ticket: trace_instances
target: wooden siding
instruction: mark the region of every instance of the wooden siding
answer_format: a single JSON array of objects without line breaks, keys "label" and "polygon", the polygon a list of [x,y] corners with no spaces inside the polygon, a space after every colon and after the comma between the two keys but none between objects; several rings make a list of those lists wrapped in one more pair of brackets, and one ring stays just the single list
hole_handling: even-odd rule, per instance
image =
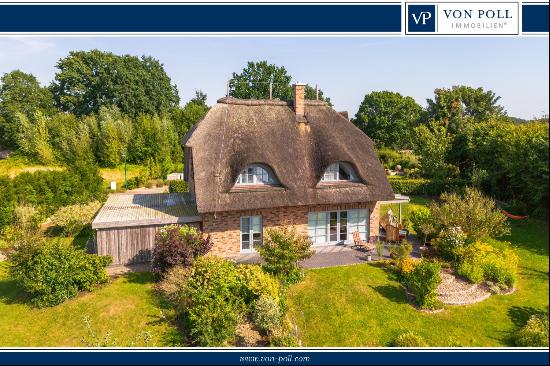
[{"label": "wooden siding", "polygon": [[[151,226],[129,227],[121,227],[102,229],[97,229],[96,233],[97,255],[110,255],[112,258],[112,264],[118,265],[123,264],[129,264],[147,262],[151,260],[152,251],[154,246],[155,236],[157,232],[163,225],[149,225]],[[200,228],[200,223],[190,223],[189,225]]]}]

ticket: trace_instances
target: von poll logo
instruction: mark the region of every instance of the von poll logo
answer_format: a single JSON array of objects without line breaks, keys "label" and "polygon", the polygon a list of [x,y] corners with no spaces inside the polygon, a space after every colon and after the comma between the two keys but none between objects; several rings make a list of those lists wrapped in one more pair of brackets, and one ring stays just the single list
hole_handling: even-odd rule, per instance
[{"label": "von poll logo", "polygon": [[407,9],[408,13],[408,32],[414,33],[415,32],[435,32],[436,26],[436,5],[408,5]]},{"label": "von poll logo", "polygon": [[495,2],[448,2],[439,4],[416,3],[406,3],[406,34],[470,35],[512,35],[519,34],[519,2],[513,2],[499,3]]}]

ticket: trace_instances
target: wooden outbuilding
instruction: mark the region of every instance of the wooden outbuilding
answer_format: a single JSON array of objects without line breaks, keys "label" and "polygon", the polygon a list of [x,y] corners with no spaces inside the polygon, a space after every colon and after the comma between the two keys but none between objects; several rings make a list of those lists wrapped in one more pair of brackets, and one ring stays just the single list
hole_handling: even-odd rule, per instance
[{"label": "wooden outbuilding", "polygon": [[172,224],[186,224],[201,228],[201,218],[196,209],[196,204],[191,193],[175,193],[143,194],[111,194],[93,221],[91,226],[95,231],[95,250],[98,255],[111,255],[114,264],[130,264],[150,261],[156,233],[161,227]]}]

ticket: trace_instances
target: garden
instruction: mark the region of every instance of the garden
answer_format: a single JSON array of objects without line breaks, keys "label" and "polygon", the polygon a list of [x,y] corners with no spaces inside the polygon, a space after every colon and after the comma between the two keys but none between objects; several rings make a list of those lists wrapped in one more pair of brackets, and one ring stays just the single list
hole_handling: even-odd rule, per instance
[{"label": "garden", "polygon": [[[405,213],[412,231],[432,245],[422,258],[410,259],[408,248],[393,250],[392,258],[356,265],[304,270],[297,264],[312,255],[309,241],[289,228],[270,230],[259,250],[265,264],[239,264],[207,254],[212,244],[208,236],[190,227],[167,226],[158,234],[151,273],[130,273],[109,279],[104,270],[110,259],[86,254],[71,242],[72,229],[65,240],[37,244],[29,241],[12,254],[9,262],[0,263],[0,344],[7,346],[351,346],[543,346],[548,344],[548,298],[540,294],[548,294],[548,230],[544,222],[533,219],[509,222],[477,192],[468,190],[462,194],[446,194],[437,202],[412,197],[414,203]],[[492,295],[482,301],[465,306],[445,305],[438,298],[437,289],[446,270],[467,282],[484,286]],[[477,222],[469,216],[460,216],[460,210],[480,210],[475,217],[483,217],[485,222]]]}]

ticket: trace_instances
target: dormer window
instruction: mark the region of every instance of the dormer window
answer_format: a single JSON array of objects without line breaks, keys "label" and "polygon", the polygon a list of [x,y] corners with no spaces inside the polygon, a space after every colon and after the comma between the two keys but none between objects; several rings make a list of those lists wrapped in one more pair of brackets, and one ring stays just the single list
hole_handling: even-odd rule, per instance
[{"label": "dormer window", "polygon": [[347,163],[343,162],[338,162],[329,166],[326,170],[321,179],[321,182],[327,182],[350,181],[358,181],[357,175],[351,165]]},{"label": "dormer window", "polygon": [[241,172],[236,181],[235,185],[278,185],[279,183],[274,174],[272,170],[268,166],[258,164],[250,165]]}]

